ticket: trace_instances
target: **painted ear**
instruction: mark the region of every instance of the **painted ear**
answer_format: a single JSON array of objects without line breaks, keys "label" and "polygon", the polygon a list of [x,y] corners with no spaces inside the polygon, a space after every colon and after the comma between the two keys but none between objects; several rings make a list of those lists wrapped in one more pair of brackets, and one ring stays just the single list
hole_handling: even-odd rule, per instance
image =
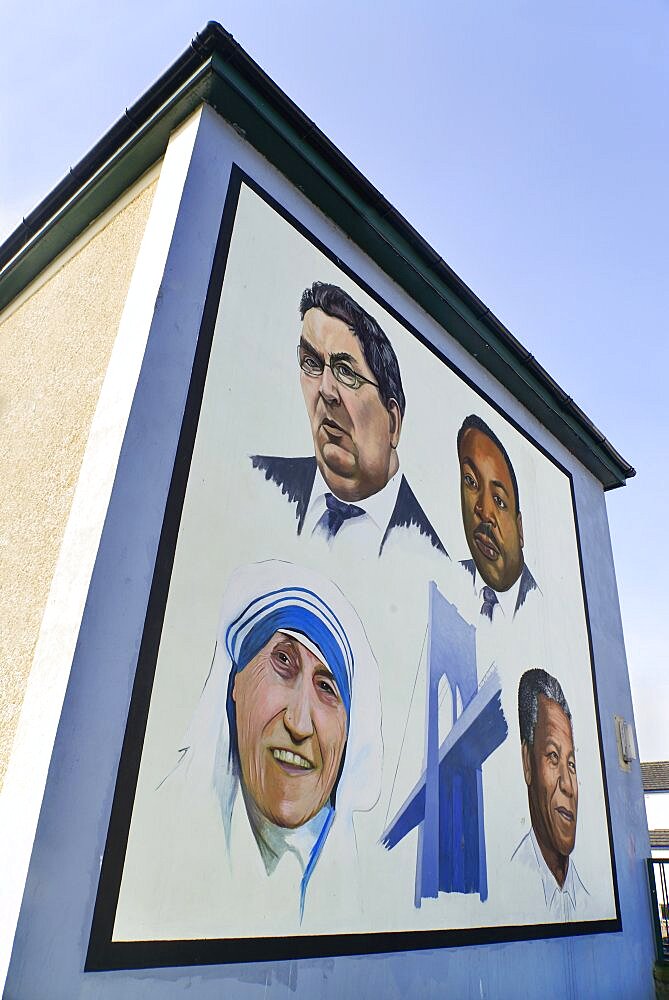
[{"label": "painted ear", "polygon": [[517,518],[517,523],[519,539],[520,545],[522,549],[524,545],[523,527],[522,524],[522,513],[518,511]]},{"label": "painted ear", "polygon": [[531,786],[532,771],[531,773],[530,751],[527,743],[524,740],[521,745],[521,749],[523,768],[524,778],[527,786]]},{"label": "painted ear", "polygon": [[391,399],[388,404],[390,436],[390,441],[392,448],[396,449],[399,443],[402,423],[402,417],[399,406],[395,399]]},{"label": "painted ear", "polygon": [[234,678],[232,692],[231,691],[232,696],[232,700],[236,703],[236,687],[238,674],[236,673]]}]

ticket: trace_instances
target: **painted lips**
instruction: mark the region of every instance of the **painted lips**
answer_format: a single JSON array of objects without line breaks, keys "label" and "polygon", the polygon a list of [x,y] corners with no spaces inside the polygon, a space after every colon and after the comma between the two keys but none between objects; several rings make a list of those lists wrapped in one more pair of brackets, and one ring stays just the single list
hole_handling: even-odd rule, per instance
[{"label": "painted lips", "polygon": [[478,529],[474,534],[474,541],[477,547],[487,560],[492,561],[496,561],[499,557],[500,553],[498,548],[492,540],[487,530]]},{"label": "painted lips", "polygon": [[332,438],[339,439],[346,435],[346,431],[335,422],[328,417],[321,422],[321,428]]},{"label": "painted lips", "polygon": [[571,811],[564,807],[558,807],[556,810],[561,817],[570,823],[574,823],[574,815]]},{"label": "painted lips", "polygon": [[340,471],[336,465],[343,461],[342,456],[355,452],[350,434],[334,421],[327,417],[321,423],[319,429],[319,449],[325,461],[330,467],[334,467],[336,471]]},{"label": "painted lips", "polygon": [[284,771],[290,774],[305,774],[314,769],[313,763],[296,752],[280,748],[271,748],[271,752],[274,760],[281,768]]}]

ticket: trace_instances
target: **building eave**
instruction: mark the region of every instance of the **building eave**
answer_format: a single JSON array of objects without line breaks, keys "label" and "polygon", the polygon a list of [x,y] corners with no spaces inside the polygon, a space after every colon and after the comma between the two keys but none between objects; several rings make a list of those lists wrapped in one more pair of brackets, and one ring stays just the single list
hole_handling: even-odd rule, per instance
[{"label": "building eave", "polygon": [[210,105],[285,174],[516,397],[598,478],[605,489],[621,486],[636,472],[570,397],[425,240],[283,92],[220,25],[212,21],[192,40],[191,45],[70,171],[0,247],[0,310],[5,307],[104,210],[164,154],[171,132],[203,102]]}]

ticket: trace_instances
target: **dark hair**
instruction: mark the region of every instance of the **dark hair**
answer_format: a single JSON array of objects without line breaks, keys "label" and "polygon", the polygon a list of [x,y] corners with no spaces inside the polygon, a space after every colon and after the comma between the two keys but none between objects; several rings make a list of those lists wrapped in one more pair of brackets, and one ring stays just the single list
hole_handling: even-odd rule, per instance
[{"label": "dark hair", "polygon": [[379,386],[379,394],[387,409],[391,400],[395,400],[403,418],[406,404],[397,357],[386,335],[376,320],[369,314],[338,286],[316,281],[302,293],[299,310],[302,321],[307,311],[313,308],[319,309],[327,315],[343,321],[359,340],[365,360]]},{"label": "dark hair", "polygon": [[516,505],[516,515],[520,512],[519,494],[518,485],[514,469],[507,452],[504,446],[497,436],[492,430],[481,418],[473,414],[465,418],[457,436],[457,446],[458,456],[460,456],[460,448],[462,439],[466,431],[470,429],[475,429],[487,436],[500,452],[508,468],[513,489]]},{"label": "dark hair", "polygon": [[536,725],[538,716],[538,699],[541,694],[558,705],[572,724],[572,719],[570,711],[559,681],[541,668],[534,668],[525,672],[520,679],[518,694],[518,708],[521,743],[525,743],[529,746],[533,745]]}]

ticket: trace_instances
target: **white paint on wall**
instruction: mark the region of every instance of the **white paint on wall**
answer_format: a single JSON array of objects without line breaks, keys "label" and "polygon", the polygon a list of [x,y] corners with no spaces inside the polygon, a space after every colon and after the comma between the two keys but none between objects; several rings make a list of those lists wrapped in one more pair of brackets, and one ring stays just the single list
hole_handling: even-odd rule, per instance
[{"label": "white paint on wall", "polygon": [[665,791],[645,792],[645,804],[649,830],[664,829],[669,829],[669,790]]}]

